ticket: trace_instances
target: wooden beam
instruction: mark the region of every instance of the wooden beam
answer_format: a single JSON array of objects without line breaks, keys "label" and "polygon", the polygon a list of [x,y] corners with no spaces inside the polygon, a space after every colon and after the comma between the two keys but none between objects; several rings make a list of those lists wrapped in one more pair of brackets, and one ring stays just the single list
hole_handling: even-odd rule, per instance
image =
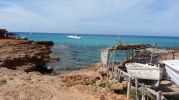
[{"label": "wooden beam", "polygon": [[[157,96],[159,95],[159,93],[149,88],[146,88],[147,90],[148,91],[154,95]],[[161,92],[161,95],[160,100],[167,100],[162,94],[164,93]],[[159,92],[160,92],[160,91],[159,90]],[[158,99],[157,98],[157,100],[158,100]]]},{"label": "wooden beam", "polygon": [[129,76],[128,81],[127,94],[127,100],[130,100],[131,86],[131,80],[132,80]]},{"label": "wooden beam", "polygon": [[162,95],[166,95],[170,96],[175,95],[179,95],[179,92],[162,92]]},{"label": "wooden beam", "polygon": [[136,94],[136,100],[139,100],[138,87],[138,79],[136,77],[135,82]]},{"label": "wooden beam", "polygon": [[120,74],[122,74],[133,79],[135,79],[135,78],[126,72],[125,72],[120,69],[116,67],[113,69],[118,71],[115,72],[120,72]]},{"label": "wooden beam", "polygon": [[161,100],[161,95],[162,97],[161,91],[158,91],[157,98],[157,100]]}]

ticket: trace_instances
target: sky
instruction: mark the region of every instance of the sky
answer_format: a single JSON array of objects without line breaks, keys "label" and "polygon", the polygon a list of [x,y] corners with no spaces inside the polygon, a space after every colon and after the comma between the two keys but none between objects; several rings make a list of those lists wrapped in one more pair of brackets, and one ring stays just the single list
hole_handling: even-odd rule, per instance
[{"label": "sky", "polygon": [[14,32],[30,32],[28,31],[37,32],[62,33],[76,33],[97,34],[118,34],[127,35],[125,34],[134,35],[152,35],[179,36],[179,0],[0,0],[0,28],[5,28],[9,31]]}]

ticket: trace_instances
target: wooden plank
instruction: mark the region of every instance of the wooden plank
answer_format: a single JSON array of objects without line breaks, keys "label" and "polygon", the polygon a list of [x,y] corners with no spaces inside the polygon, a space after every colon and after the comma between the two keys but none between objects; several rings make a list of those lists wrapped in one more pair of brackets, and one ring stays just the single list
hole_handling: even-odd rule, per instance
[{"label": "wooden plank", "polygon": [[139,100],[138,87],[138,79],[135,79],[135,83],[136,93],[136,100]]},{"label": "wooden plank", "polygon": [[131,80],[133,80],[129,77],[128,81],[127,94],[127,100],[130,100],[131,86]]},{"label": "wooden plank", "polygon": [[[136,87],[134,89],[136,90],[136,94],[138,95],[138,92],[141,92],[143,95],[143,100],[145,100],[146,96],[152,99],[162,100],[166,100],[166,98],[162,95],[165,94],[169,94],[171,93],[167,93],[157,92],[147,87],[143,84],[143,86],[143,87],[138,88],[138,85],[142,85],[142,84],[141,84],[136,80],[137,78],[130,75],[126,72],[125,72],[120,69],[116,67],[115,66],[113,71],[119,74],[119,76],[120,76],[124,75],[128,77],[128,81],[127,96],[127,100],[130,100],[131,84],[132,79],[136,79],[135,80]],[[137,96],[136,95],[136,100],[139,100],[139,96]]]},{"label": "wooden plank", "polygon": [[130,75],[126,72],[125,72],[120,69],[115,67],[114,70],[118,70],[116,71],[119,72],[121,74],[123,74],[127,76],[133,78],[131,79],[136,79],[134,77]]},{"label": "wooden plank", "polygon": [[104,66],[105,64],[105,67],[108,63],[109,57],[109,48],[105,48],[107,49],[102,49],[101,52],[101,60]]},{"label": "wooden plank", "polygon": [[162,95],[166,95],[170,96],[175,95],[179,95],[179,92],[162,92]]},{"label": "wooden plank", "polygon": [[145,100],[145,94],[142,93],[142,100]]},{"label": "wooden plank", "polygon": [[143,91],[140,93],[142,93],[142,100],[145,100],[145,94],[147,93],[143,92],[145,91],[145,85],[143,83],[142,86]]},{"label": "wooden plank", "polygon": [[157,95],[157,100],[161,100],[161,97],[162,95],[160,90]]},{"label": "wooden plank", "polygon": [[[154,95],[157,96],[159,95],[159,93],[149,88],[146,88],[147,90],[148,91]],[[162,95],[162,91],[161,94],[160,100],[168,100]]]},{"label": "wooden plank", "polygon": [[145,94],[145,95],[153,100],[157,97],[154,95],[146,89],[147,87],[142,83],[140,88],[138,89],[141,94]]}]

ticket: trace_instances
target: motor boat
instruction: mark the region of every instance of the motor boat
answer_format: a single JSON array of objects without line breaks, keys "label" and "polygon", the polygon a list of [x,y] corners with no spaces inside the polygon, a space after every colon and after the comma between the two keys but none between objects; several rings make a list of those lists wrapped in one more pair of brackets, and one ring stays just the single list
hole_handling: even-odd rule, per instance
[{"label": "motor boat", "polygon": [[179,60],[167,60],[162,62],[165,64],[165,68],[168,75],[174,83],[178,86],[179,86]]},{"label": "motor boat", "polygon": [[109,54],[109,49],[108,48],[106,49],[102,49],[101,52],[101,60],[103,65],[107,65],[108,64]]},{"label": "motor boat", "polygon": [[21,36],[18,38],[23,39],[29,39],[25,36]]},{"label": "motor boat", "polygon": [[132,76],[144,82],[145,83],[149,83],[151,85],[155,85],[157,88],[159,85],[160,81],[162,77],[162,70],[159,69],[161,68],[155,65],[149,64],[133,63],[126,63],[125,65],[127,70],[127,74],[128,73]]},{"label": "motor boat", "polygon": [[78,35],[69,35],[66,37],[75,39],[79,39],[82,38]]}]

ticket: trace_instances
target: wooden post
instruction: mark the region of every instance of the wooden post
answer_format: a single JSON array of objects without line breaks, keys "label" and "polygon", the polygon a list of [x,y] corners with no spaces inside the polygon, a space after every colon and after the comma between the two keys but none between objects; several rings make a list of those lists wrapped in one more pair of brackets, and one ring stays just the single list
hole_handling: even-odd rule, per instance
[{"label": "wooden post", "polygon": [[117,69],[118,73],[118,82],[121,82],[121,72],[118,70]]},{"label": "wooden post", "polygon": [[126,62],[128,59],[128,50],[126,50]]},{"label": "wooden post", "polygon": [[121,80],[121,74],[120,69],[119,71],[117,67],[116,69],[118,73],[118,82],[122,81]]},{"label": "wooden post", "polygon": [[136,77],[135,81],[136,93],[136,100],[139,100],[138,87],[138,79]]},{"label": "wooden post", "polygon": [[172,52],[173,56],[172,60],[173,59],[174,61],[175,57],[175,52]]},{"label": "wooden post", "polygon": [[[145,95],[146,94],[142,93],[142,100],[145,100]],[[146,89],[145,88],[145,86],[143,82],[142,84],[142,88]]]},{"label": "wooden post", "polygon": [[110,75],[109,66],[107,69],[107,79],[109,80],[110,79]]},{"label": "wooden post", "polygon": [[129,77],[128,81],[127,94],[127,100],[130,100],[130,96],[131,88],[131,77]]},{"label": "wooden post", "polygon": [[161,91],[158,91],[157,98],[157,100],[161,100]]},{"label": "wooden post", "polygon": [[[132,59],[130,60],[133,60],[134,58],[134,50],[132,50]],[[132,62],[133,61],[131,61],[131,62]]]},{"label": "wooden post", "polygon": [[142,100],[145,100],[145,95],[146,94],[142,93]]}]

